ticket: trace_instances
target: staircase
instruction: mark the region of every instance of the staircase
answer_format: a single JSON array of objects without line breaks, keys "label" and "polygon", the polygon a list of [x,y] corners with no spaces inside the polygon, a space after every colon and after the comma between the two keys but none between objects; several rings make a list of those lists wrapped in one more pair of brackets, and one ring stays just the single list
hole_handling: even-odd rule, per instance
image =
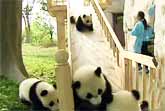
[{"label": "staircase", "polygon": [[[113,91],[124,89],[129,90],[136,89],[140,91],[142,97],[141,100],[148,100],[150,104],[150,108],[154,111],[158,111],[160,107],[161,100],[162,94],[162,84],[161,67],[161,63],[156,67],[153,61],[154,58],[147,56],[130,52],[124,50],[119,41],[117,37],[104,14],[97,0],[91,0],[91,4],[88,6],[84,6],[83,0],[71,0],[67,2],[63,1],[63,3],[56,3],[57,1],[52,2],[51,0],[48,0],[49,13],[57,18],[58,38],[58,47],[59,49],[56,54],[56,59],[57,63],[56,67],[57,85],[59,87],[60,101],[62,101],[60,106],[60,110],[65,111],[73,111],[73,97],[71,87],[72,75],[76,69],[82,65],[88,64],[97,65],[99,64],[102,67],[105,74],[108,78],[108,80],[112,83]],[[92,13],[94,25],[94,32],[82,33],[77,31],[74,25],[70,24],[69,19],[71,15],[79,15],[84,12]],[[142,64],[143,68],[141,74],[138,70],[138,63]],[[145,73],[145,66],[148,66],[150,69],[150,73],[148,74]],[[68,49],[66,49],[65,37],[67,37],[68,45]],[[67,35],[64,34],[66,28]]]}]

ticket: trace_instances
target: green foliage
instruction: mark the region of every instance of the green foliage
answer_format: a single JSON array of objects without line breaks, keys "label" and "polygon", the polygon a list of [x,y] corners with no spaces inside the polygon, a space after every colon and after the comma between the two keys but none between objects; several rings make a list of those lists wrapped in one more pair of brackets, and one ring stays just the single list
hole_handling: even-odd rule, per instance
[{"label": "green foliage", "polygon": [[53,45],[51,44],[55,45],[55,41],[53,41],[53,26],[49,25],[44,22],[43,18],[39,17],[37,18],[36,19],[36,20],[32,22],[31,27],[31,39],[32,45],[40,45],[44,46],[47,45],[45,46],[49,45]]},{"label": "green foliage", "polygon": [[51,82],[51,83],[55,81],[55,59],[54,54],[55,56],[56,47],[51,47],[47,48],[36,46],[32,46],[28,44],[24,44],[23,47],[23,57],[24,63],[28,72],[29,73],[31,77],[37,77],[49,82]]},{"label": "green foliage", "polygon": [[1,77],[0,78],[0,111],[25,111],[25,110],[27,111],[28,109],[29,108],[25,106],[20,102],[18,94],[18,83],[17,83],[13,81],[5,79],[7,78]]}]

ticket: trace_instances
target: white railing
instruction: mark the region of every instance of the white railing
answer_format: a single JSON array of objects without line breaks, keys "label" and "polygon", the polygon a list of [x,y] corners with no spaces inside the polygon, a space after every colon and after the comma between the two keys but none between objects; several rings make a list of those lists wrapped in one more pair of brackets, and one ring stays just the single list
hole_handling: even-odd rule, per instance
[{"label": "white railing", "polygon": [[[161,100],[160,101],[161,95],[162,79],[161,68],[161,64],[159,64],[157,68],[154,63],[154,61],[153,63],[154,58],[147,56],[127,51],[124,50],[117,37],[107,19],[97,0],[91,0],[92,5],[97,15],[103,30],[104,30],[105,35],[107,38],[107,40],[110,44],[111,49],[113,50],[113,54],[116,59],[117,66],[121,69],[125,76],[124,78],[125,82],[125,86],[124,84],[126,90],[136,89],[140,91],[142,98],[142,100],[147,100],[151,103],[150,105],[153,110],[159,107]],[[140,76],[140,74],[138,70],[138,63],[142,64],[142,76]],[[146,75],[145,67],[148,66],[150,70],[148,75],[147,73]]]}]

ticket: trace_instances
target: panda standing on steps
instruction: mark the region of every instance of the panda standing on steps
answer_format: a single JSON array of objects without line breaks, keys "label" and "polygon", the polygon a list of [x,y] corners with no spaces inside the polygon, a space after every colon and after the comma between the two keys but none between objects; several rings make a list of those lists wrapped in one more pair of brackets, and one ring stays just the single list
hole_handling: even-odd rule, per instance
[{"label": "panda standing on steps", "polygon": [[92,18],[92,14],[88,15],[85,14],[81,15],[77,18],[77,21],[76,18],[73,16],[70,17],[70,21],[72,24],[76,24],[76,29],[81,32],[86,31],[93,31],[93,25]]},{"label": "panda standing on steps", "polygon": [[19,95],[21,102],[27,105],[33,106],[32,107],[31,111],[57,111],[59,109],[58,106],[59,102],[57,96],[56,86],[55,85],[51,85],[46,82],[42,81],[38,80],[40,79],[32,78],[28,78],[30,79],[27,79],[21,82],[19,86]]}]

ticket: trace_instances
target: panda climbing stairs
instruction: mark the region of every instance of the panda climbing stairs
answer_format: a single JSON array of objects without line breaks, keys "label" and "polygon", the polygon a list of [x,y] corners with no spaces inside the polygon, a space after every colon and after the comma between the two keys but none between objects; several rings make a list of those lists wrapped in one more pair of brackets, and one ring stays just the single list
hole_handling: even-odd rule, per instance
[{"label": "panda climbing stairs", "polygon": [[[97,0],[91,0],[90,6],[84,6],[83,0],[70,0],[67,2],[64,0],[60,1],[56,1],[48,0],[48,7],[49,13],[53,16],[57,18],[57,23],[58,45],[58,50],[55,55],[57,64],[56,65],[56,74],[57,86],[59,93],[60,107],[60,111],[73,111],[74,109],[73,102],[74,104],[73,97],[73,93],[71,88],[72,78],[72,74],[74,74],[75,70],[85,64],[98,65],[102,67],[104,72],[108,79],[111,83],[115,91],[122,89],[130,90],[133,89],[139,89],[142,96],[141,100],[148,100],[150,104],[152,109],[159,108],[160,101],[161,95],[161,73],[160,71],[161,67],[156,67],[153,61],[153,58],[146,56],[129,52],[124,50],[119,41],[117,37],[104,14]],[[70,16],[73,15],[77,16],[83,13],[91,13],[93,18],[93,28],[94,28],[93,32],[81,32],[77,31],[75,25],[70,24]],[[146,75],[144,70],[141,75],[141,77],[139,73],[138,74],[137,65],[139,63],[143,64],[143,70],[145,65],[146,66],[150,67],[150,74]],[[66,42],[66,38],[68,42],[68,48],[66,48]]]}]

